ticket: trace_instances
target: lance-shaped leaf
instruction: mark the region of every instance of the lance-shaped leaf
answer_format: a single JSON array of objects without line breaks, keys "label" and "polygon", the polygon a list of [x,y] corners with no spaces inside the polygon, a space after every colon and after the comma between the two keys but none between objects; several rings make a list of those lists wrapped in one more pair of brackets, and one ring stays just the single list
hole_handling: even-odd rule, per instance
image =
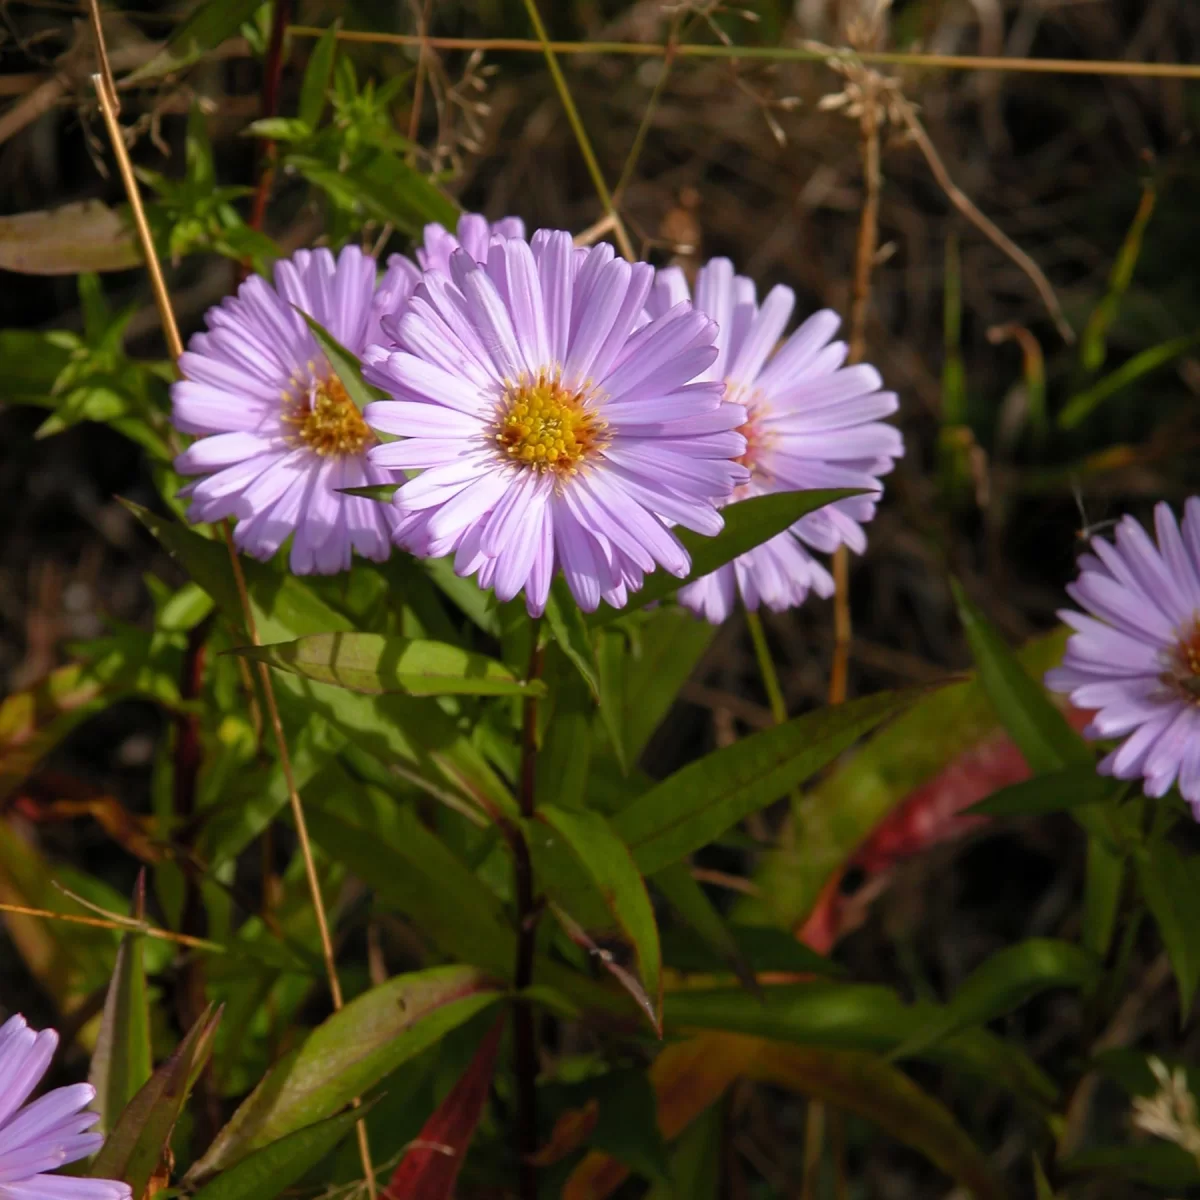
[{"label": "lance-shaped leaf", "polygon": [[300,1047],[276,1064],[239,1108],[186,1178],[192,1184],[226,1169],[269,1143],[332,1115],[411,1058],[496,1001],[502,995],[494,981],[475,968],[452,965],[398,976],[356,998],[313,1031]]},{"label": "lance-shaped leaf", "polygon": [[1002,788],[969,809],[970,813],[997,817],[1038,815],[1118,799],[1130,786],[1128,782],[1099,775],[1091,763],[1040,774],[1031,779]]},{"label": "lance-shaped leaf", "polygon": [[449,1200],[468,1148],[480,1120],[494,1073],[504,1022],[504,1014],[500,1015],[483,1039],[463,1074],[423,1127],[418,1137],[399,1164],[383,1194],[389,1200]]},{"label": "lance-shaped leaf", "polygon": [[821,769],[882,721],[905,707],[916,695],[910,692],[885,692],[810,713],[741,740],[693,762],[647,792],[614,819],[615,830],[632,851],[639,869],[645,874],[654,873],[714,840],[746,816],[771,804]]},{"label": "lance-shaped leaf", "polygon": [[361,497],[385,503],[390,503],[398,490],[402,487],[403,483],[387,483],[335,489],[343,494]]},{"label": "lance-shaped leaf", "polygon": [[759,1082],[800,1092],[867,1119],[901,1143],[920,1152],[963,1187],[976,1200],[1004,1200],[1007,1195],[984,1155],[947,1109],[896,1068],[868,1054],[819,1048],[802,1048],[764,1043],[759,1054],[752,1059],[746,1074]]},{"label": "lance-shaped leaf", "polygon": [[709,574],[732,560],[783,532],[804,516],[838,500],[862,494],[863,489],[817,489],[811,490],[773,493],[736,502],[721,509],[725,527],[714,537],[703,536],[685,529],[675,529],[675,534],[691,556],[691,571],[683,578],[675,578],[661,569],[648,576],[641,590],[631,594],[624,608],[616,609],[604,605],[588,618],[590,625],[605,624],[625,614],[672,595],[688,583]]},{"label": "lance-shaped leaf", "polygon": [[1200,982],[1200,925],[1195,916],[1196,871],[1197,861],[1195,857],[1186,858],[1168,842],[1160,841],[1151,847],[1138,850],[1134,859],[1137,877],[1143,895],[1157,923],[1180,990],[1180,1021],[1186,1021],[1197,986]]},{"label": "lance-shaped leaf", "polygon": [[204,0],[174,32],[163,49],[149,61],[125,78],[125,83],[140,82],[182,70],[235,34],[243,23],[250,20],[258,6],[258,0]]},{"label": "lance-shaped leaf", "polygon": [[316,1123],[278,1140],[252,1154],[202,1187],[194,1196],[194,1200],[270,1200],[294,1184],[330,1153],[364,1115],[367,1108],[361,1107]]},{"label": "lance-shaped leaf", "polygon": [[601,698],[600,681],[595,649],[589,630],[580,611],[563,579],[559,577],[553,581],[545,611],[547,627],[567,657],[576,668],[597,700]]},{"label": "lance-shaped leaf", "polygon": [[891,1056],[895,1058],[911,1057],[958,1031],[1003,1016],[1036,995],[1055,988],[1089,988],[1101,973],[1098,958],[1073,944],[1058,940],[1034,938],[1000,950],[975,969],[961,985],[950,1002],[925,1027],[903,1041]]},{"label": "lance-shaped leaf", "polygon": [[193,1027],[168,1060],[159,1067],[118,1117],[114,1127],[92,1164],[90,1173],[93,1178],[122,1180],[129,1184],[134,1196],[140,1198],[163,1159],[176,1123],[196,1078],[210,1054],[221,1012],[209,1010]]},{"label": "lance-shaped leaf", "polygon": [[1060,709],[1053,704],[1041,683],[1026,673],[1015,654],[991,626],[977,607],[972,604],[956,581],[951,581],[959,614],[978,668],[980,681],[997,714],[1020,749],[1034,772],[1049,772],[1075,765],[1094,766],[1094,756],[1080,736],[1073,730]]},{"label": "lance-shaped leaf", "polygon": [[293,305],[296,311],[303,319],[320,346],[347,395],[361,414],[366,405],[380,399],[386,399],[385,394],[363,381],[361,364],[357,356],[344,346],[318,322],[308,314]]},{"label": "lance-shaped leaf", "polygon": [[337,52],[338,38],[342,23],[340,17],[328,27],[312,49],[302,82],[297,111],[298,119],[310,129],[316,129],[319,123],[326,104]]},{"label": "lance-shaped leaf", "polygon": [[[150,1034],[150,1019],[141,938],[133,932],[124,934],[118,950],[89,1072],[89,1081],[96,1091],[95,1107],[101,1115],[99,1130],[106,1133],[111,1131],[119,1115],[151,1076],[153,1067]],[[143,871],[138,878],[134,896],[133,916],[140,921],[144,916],[145,876]]]},{"label": "lance-shaped leaf", "polygon": [[545,689],[541,682],[519,680],[505,665],[482,654],[472,653],[445,642],[387,637],[379,634],[339,632],[309,635],[291,642],[237,648],[234,653],[316,681],[367,694],[402,693],[415,696],[462,695],[542,695]]},{"label": "lance-shaped leaf", "polygon": [[[661,951],[654,911],[646,887],[628,848],[601,814],[584,810],[571,811],[547,805],[539,810],[535,821],[526,823],[527,835],[535,849],[535,866],[551,856],[561,860],[565,853],[575,872],[580,871],[599,893],[611,919],[633,951],[644,995],[636,998],[648,1011],[656,1030],[661,1030]],[[570,895],[560,898],[570,911]]]}]

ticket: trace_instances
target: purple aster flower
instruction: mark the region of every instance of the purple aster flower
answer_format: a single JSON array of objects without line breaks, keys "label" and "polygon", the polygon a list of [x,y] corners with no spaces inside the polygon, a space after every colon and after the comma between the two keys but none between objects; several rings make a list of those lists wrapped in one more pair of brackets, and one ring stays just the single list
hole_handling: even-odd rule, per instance
[{"label": "purple aster flower", "polygon": [[[831,552],[843,543],[860,554],[867,543],[861,524],[871,519],[881,490],[878,477],[889,472],[904,448],[899,431],[880,421],[898,408],[895,393],[880,391],[880,374],[869,364],[845,367],[846,344],[830,341],[840,319],[828,309],[812,315],[776,350],[795,305],[792,289],[776,285],[759,306],[753,281],[734,274],[730,260],[716,257],[698,272],[695,307],[718,322],[717,357],[700,378],[724,381],[726,401],[744,407],[748,418],[740,430],[749,444],[743,460],[751,478],[732,495],[737,500],[772,492],[824,488],[864,488],[871,494],[843,500],[805,516],[789,529],[679,591],[680,601],[715,624],[724,621],[733,611],[738,591],[748,609],[765,606],[778,612],[801,603],[810,590],[827,597],[835,590],[832,577],[809,551]],[[689,297],[687,282],[678,267],[659,271],[648,308],[654,315]]]},{"label": "purple aster flower", "polygon": [[1068,694],[1075,707],[1096,712],[1084,735],[1092,739],[1125,738],[1121,745],[1099,763],[1099,772],[1123,779],[1143,777],[1146,795],[1162,797],[1175,783],[1200,820],[1200,497],[1187,500],[1181,529],[1167,503],[1155,506],[1156,545],[1137,521],[1127,515],[1117,525],[1114,544],[1096,536],[1090,543],[1094,553],[1081,556],[1079,577],[1066,591],[1090,616],[1066,609],[1058,614],[1073,630],[1061,665],[1047,673],[1045,682],[1051,690]]},{"label": "purple aster flower", "polygon": [[339,489],[391,482],[391,475],[369,461],[366,451],[377,442],[296,309],[308,313],[354,354],[382,338],[379,316],[406,300],[416,282],[415,268],[392,267],[376,292],[376,261],[351,245],[335,259],[327,249],[303,250],[275,266],[275,286],[255,275],[207,315],[208,332],[195,335],[179,362],[184,379],[172,386],[174,424],[185,433],[203,435],[175,460],[178,472],[206,476],[183,490],[190,499],[189,519],[204,522],[236,517],[235,543],[260,560],[272,557],[291,534],[290,566],[295,573],[333,573],[349,567],[352,549],[371,560],[385,560],[390,550],[390,513],[373,500],[341,494]]},{"label": "purple aster flower", "polygon": [[52,1090],[29,1105],[24,1104],[47,1070],[59,1040],[53,1029],[35,1033],[18,1014],[0,1026],[0,1200],[130,1200],[131,1189],[122,1182],[46,1174],[63,1165],[93,1155],[105,1141],[101,1134],[85,1132],[100,1118],[96,1113],[83,1111],[96,1095],[93,1086],[82,1084]]},{"label": "purple aster flower", "polygon": [[716,508],[749,474],[737,461],[747,445],[736,429],[746,418],[738,404],[723,404],[721,384],[693,381],[716,357],[714,322],[683,302],[647,323],[644,309],[653,281],[653,268],[618,260],[608,245],[576,250],[566,232],[540,230],[531,241],[493,236],[483,264],[463,249],[451,254],[449,274],[427,270],[407,309],[393,327],[399,349],[371,348],[364,357],[366,377],[395,397],[367,407],[368,424],[400,438],[371,449],[371,461],[384,469],[423,472],[396,492],[397,539],[419,555],[455,554],[455,569],[508,601],[523,589],[530,614],[543,611],[554,571],[560,567],[581,608],[594,611],[601,598],[619,607],[657,564],[679,577],[690,569],[689,555],[668,526],[673,523],[712,536],[723,526]]}]

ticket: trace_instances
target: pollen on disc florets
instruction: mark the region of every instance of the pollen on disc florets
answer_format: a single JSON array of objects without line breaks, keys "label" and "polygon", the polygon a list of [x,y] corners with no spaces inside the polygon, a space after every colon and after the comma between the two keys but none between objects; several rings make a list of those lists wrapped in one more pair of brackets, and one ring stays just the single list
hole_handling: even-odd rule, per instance
[{"label": "pollen on disc florets", "polygon": [[285,412],[281,420],[291,429],[291,440],[297,445],[304,446],[322,456],[359,455],[374,444],[376,439],[336,374],[331,373],[326,379],[314,379],[306,386],[301,385],[285,398]]},{"label": "pollen on disc florets", "polygon": [[507,459],[540,471],[552,470],[561,474],[571,473],[582,460],[607,446],[606,424],[597,413],[591,389],[566,387],[558,375],[543,371],[532,377],[526,376],[507,386],[497,407],[493,435],[496,445]]},{"label": "pollen on disc florets", "polygon": [[751,471],[751,481],[735,490],[734,499],[740,499],[749,494],[747,490],[756,478],[760,481],[769,474],[764,462],[764,457],[776,435],[765,428],[765,421],[769,414],[769,407],[760,392],[730,380],[726,380],[725,402],[740,404],[746,409],[747,419],[737,430],[746,440],[746,451],[736,460]]},{"label": "pollen on disc florets", "polygon": [[1181,632],[1181,637],[1170,652],[1168,665],[1161,677],[1163,683],[1173,688],[1192,704],[1200,705],[1200,615]]}]

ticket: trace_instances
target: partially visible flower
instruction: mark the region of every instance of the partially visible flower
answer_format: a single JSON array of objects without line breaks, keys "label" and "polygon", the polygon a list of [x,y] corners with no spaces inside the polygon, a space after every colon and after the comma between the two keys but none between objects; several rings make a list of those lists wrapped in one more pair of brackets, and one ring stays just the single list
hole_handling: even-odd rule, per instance
[{"label": "partially visible flower", "polygon": [[[734,274],[730,260],[716,257],[697,273],[695,307],[718,322],[717,356],[700,378],[723,382],[726,402],[745,408],[746,420],[740,429],[748,444],[742,460],[750,479],[733,494],[734,501],[773,492],[831,488],[862,488],[869,494],[836,502],[802,518],[791,528],[679,591],[680,601],[715,624],[732,614],[739,591],[747,609],[763,605],[777,612],[802,603],[810,590],[829,597],[835,585],[827,570],[813,558],[810,549],[830,553],[842,544],[861,554],[867,543],[861,524],[872,519],[881,489],[878,477],[889,472],[904,449],[899,431],[881,421],[899,407],[894,393],[882,391],[879,373],[867,364],[845,367],[846,344],[830,341],[840,321],[829,309],[812,315],[777,349],[796,300],[790,288],[775,286],[760,306],[752,280]],[[678,267],[659,271],[648,310],[655,315],[689,297],[687,282]]]},{"label": "partially visible flower", "polygon": [[19,1014],[0,1026],[0,1200],[130,1200],[131,1188],[118,1181],[53,1175],[46,1173],[95,1153],[105,1141],[101,1134],[86,1132],[99,1120],[99,1114],[82,1110],[95,1098],[95,1089],[86,1083],[52,1090],[32,1103],[25,1103],[47,1070],[59,1040],[55,1030],[33,1031]]},{"label": "partially visible flower", "polygon": [[371,348],[364,357],[366,377],[395,397],[367,408],[370,425],[400,438],[371,449],[372,462],[385,469],[423,471],[397,491],[398,542],[416,553],[437,556],[455,552],[455,569],[507,600],[524,590],[529,612],[544,610],[553,573],[560,567],[581,608],[595,610],[601,598],[619,607],[657,564],[680,577],[690,569],[689,556],[667,523],[712,535],[723,526],[716,508],[749,473],[736,461],[747,445],[736,429],[746,417],[739,405],[723,405],[721,384],[693,382],[716,356],[714,323],[684,302],[646,324],[643,310],[653,281],[652,267],[617,260],[608,245],[576,250],[566,232],[540,230],[531,241],[493,236],[483,264],[467,249],[452,254],[449,275],[430,269],[394,329],[399,349]]},{"label": "partially visible flower", "polygon": [[1099,772],[1123,779],[1143,778],[1146,795],[1160,798],[1175,783],[1200,820],[1200,497],[1187,500],[1181,529],[1166,502],[1155,506],[1156,545],[1137,521],[1127,514],[1116,526],[1115,544],[1097,536],[1091,540],[1092,553],[1080,557],[1080,576],[1066,591],[1090,616],[1066,609],[1058,614],[1075,632],[1069,640],[1062,664],[1045,675],[1048,688],[1069,695],[1074,706],[1096,712],[1083,734],[1093,739],[1124,738],[1123,743],[1099,763]]},{"label": "partially visible flower", "polygon": [[1132,1108],[1133,1122],[1136,1128],[1177,1145],[1200,1164],[1200,1121],[1198,1117],[1196,1099],[1188,1085],[1187,1074],[1183,1066],[1177,1065],[1172,1072],[1160,1058],[1151,1057],[1146,1061],[1158,1085],[1158,1091],[1150,1097],[1139,1096],[1134,1099]]},{"label": "partially visible flower", "polygon": [[303,250],[275,265],[275,286],[255,275],[207,315],[208,332],[195,335],[179,362],[184,379],[172,386],[174,423],[183,433],[204,435],[175,460],[178,472],[206,476],[183,491],[190,499],[189,520],[206,522],[236,517],[235,543],[248,554],[268,560],[292,534],[290,565],[294,573],[333,573],[350,567],[351,550],[379,562],[390,554],[390,511],[376,501],[342,494],[339,489],[392,482],[390,473],[370,463],[366,453],[377,441],[296,309],[306,312],[355,355],[381,339],[381,303],[400,304],[416,280],[403,270],[390,271],[377,298],[375,260],[350,245],[335,259],[327,249]]}]

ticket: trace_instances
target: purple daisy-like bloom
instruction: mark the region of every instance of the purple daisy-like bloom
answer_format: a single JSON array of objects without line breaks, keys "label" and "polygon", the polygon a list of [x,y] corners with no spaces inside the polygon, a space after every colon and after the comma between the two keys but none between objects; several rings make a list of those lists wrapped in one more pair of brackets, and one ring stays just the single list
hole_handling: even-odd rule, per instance
[{"label": "purple daisy-like bloom", "polygon": [[1084,735],[1093,739],[1124,738],[1122,744],[1099,763],[1099,772],[1123,779],[1143,778],[1146,795],[1160,798],[1175,783],[1200,820],[1200,497],[1187,500],[1181,529],[1166,502],[1154,508],[1157,547],[1139,523],[1127,514],[1116,527],[1114,544],[1098,536],[1091,541],[1092,553],[1080,557],[1080,576],[1066,591],[1089,615],[1066,609],[1058,614],[1073,630],[1061,665],[1045,675],[1048,688],[1068,695],[1077,708],[1096,711]]},{"label": "purple daisy-like bloom", "polygon": [[131,1200],[130,1186],[116,1181],[53,1175],[46,1173],[95,1153],[105,1141],[100,1133],[87,1132],[99,1119],[98,1113],[84,1111],[94,1098],[96,1090],[87,1083],[55,1089],[28,1105],[26,1101],[47,1070],[59,1040],[55,1030],[32,1031],[18,1014],[0,1026],[0,1200]]},{"label": "purple daisy-like bloom", "polygon": [[543,611],[554,571],[560,567],[581,608],[594,611],[602,598],[619,608],[657,564],[680,577],[690,569],[689,555],[669,527],[670,523],[714,535],[724,524],[716,508],[749,474],[737,461],[747,445],[736,429],[746,418],[740,406],[722,403],[722,385],[694,380],[717,356],[715,323],[684,302],[648,322],[644,310],[655,275],[651,266],[620,261],[608,245],[576,250],[567,232],[542,230],[531,241],[493,235],[483,264],[467,249],[452,253],[449,273],[428,270],[402,317],[392,325],[399,349],[371,348],[364,357],[366,377],[395,398],[367,407],[368,424],[400,438],[371,450],[372,463],[391,470],[422,471],[396,492],[399,543],[424,556],[455,554],[455,569],[508,600],[523,590],[530,614]]},{"label": "purple daisy-like bloom", "polygon": [[275,286],[255,275],[207,315],[208,331],[194,336],[179,363],[184,378],[172,386],[173,422],[184,433],[203,435],[175,460],[178,472],[206,476],[183,490],[190,499],[189,520],[206,522],[236,517],[235,543],[256,558],[269,559],[292,534],[290,565],[295,573],[333,573],[350,567],[352,549],[377,562],[390,554],[390,516],[387,507],[369,499],[342,494],[338,489],[391,482],[391,474],[370,462],[366,453],[377,441],[296,309],[309,314],[353,354],[382,339],[380,317],[406,300],[416,283],[416,269],[392,266],[376,292],[376,261],[351,245],[335,259],[327,249],[303,250],[275,266]]},{"label": "purple daisy-like bloom", "polygon": [[[870,493],[837,502],[803,517],[789,529],[680,591],[680,601],[715,624],[732,614],[738,592],[749,609],[765,606],[778,612],[801,603],[810,590],[827,597],[835,590],[832,578],[809,549],[830,553],[842,544],[861,554],[867,542],[861,525],[872,518],[881,489],[878,477],[889,472],[904,449],[899,431],[881,421],[899,407],[895,393],[881,391],[880,373],[866,363],[845,368],[846,344],[831,341],[840,319],[828,309],[810,316],[776,352],[794,307],[795,293],[783,286],[774,287],[760,306],[752,280],[735,275],[729,259],[715,258],[703,267],[696,278],[695,307],[719,323],[718,354],[701,378],[724,382],[726,401],[744,407],[748,417],[741,430],[749,444],[742,462],[749,468],[750,480],[733,494],[735,501],[772,492],[826,488],[863,488]],[[659,271],[648,310],[658,314],[690,296],[687,282],[678,267]]]}]

